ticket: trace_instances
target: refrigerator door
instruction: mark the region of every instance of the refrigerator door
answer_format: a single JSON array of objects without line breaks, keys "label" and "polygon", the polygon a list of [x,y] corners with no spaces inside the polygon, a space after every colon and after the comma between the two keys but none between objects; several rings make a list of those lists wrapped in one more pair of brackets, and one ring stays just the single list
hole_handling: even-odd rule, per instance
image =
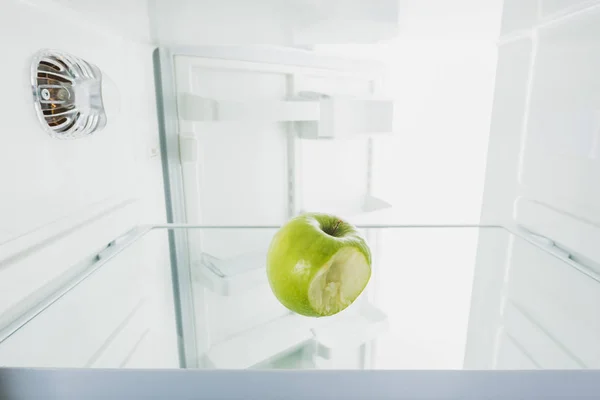
[{"label": "refrigerator door", "polygon": [[[174,202],[184,208],[175,213],[186,218],[180,222],[208,226],[279,226],[291,217],[307,211],[334,212],[355,221],[385,211],[390,205],[372,193],[369,172],[373,162],[372,138],[393,134],[393,102],[379,95],[381,72],[377,63],[321,55],[302,50],[268,46],[248,47],[202,47],[183,53],[175,53],[161,60],[160,69],[174,71],[174,96],[177,114],[176,129],[164,130],[168,140],[174,140],[181,158],[181,168],[173,168],[175,180],[180,175],[182,189]],[[191,230],[182,239],[182,251],[187,253],[189,267],[197,280],[194,287],[195,329],[200,366],[223,368],[251,367],[269,362],[273,356],[256,349],[256,355],[249,354],[247,360],[232,359],[229,339],[256,327],[256,336],[281,335],[280,331],[299,332],[288,350],[299,350],[310,338],[310,331],[294,327],[300,323],[275,301],[263,282],[264,259],[271,235],[248,231],[230,232]],[[227,278],[215,280],[213,273],[203,270],[202,265],[209,265]],[[242,348],[247,345],[247,340],[238,343]]]}]

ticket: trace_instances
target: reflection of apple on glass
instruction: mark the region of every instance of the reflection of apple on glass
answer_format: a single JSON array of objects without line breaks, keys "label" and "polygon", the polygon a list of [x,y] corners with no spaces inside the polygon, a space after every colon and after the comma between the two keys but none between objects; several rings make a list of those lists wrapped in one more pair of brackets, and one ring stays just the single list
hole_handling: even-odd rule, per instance
[{"label": "reflection of apple on glass", "polygon": [[267,274],[272,291],[281,303],[290,310],[299,314],[317,317],[333,315],[345,309],[359,296],[366,286],[371,276],[371,254],[366,241],[353,225],[335,216],[325,214],[311,213],[292,218],[273,237],[267,256]]}]

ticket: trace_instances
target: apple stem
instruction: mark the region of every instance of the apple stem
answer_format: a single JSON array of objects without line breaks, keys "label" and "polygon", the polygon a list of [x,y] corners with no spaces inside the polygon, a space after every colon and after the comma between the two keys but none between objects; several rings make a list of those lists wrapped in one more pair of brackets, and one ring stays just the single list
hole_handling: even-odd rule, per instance
[{"label": "apple stem", "polygon": [[337,230],[342,221],[338,219],[336,222],[336,223],[333,228],[331,234],[333,236]]}]

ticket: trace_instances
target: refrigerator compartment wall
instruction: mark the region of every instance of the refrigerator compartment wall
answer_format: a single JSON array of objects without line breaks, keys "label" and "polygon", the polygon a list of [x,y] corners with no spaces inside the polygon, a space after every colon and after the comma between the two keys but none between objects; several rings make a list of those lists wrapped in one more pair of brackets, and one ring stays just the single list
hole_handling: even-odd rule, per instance
[{"label": "refrigerator compartment wall", "polygon": [[[531,68],[533,60],[534,45],[530,36],[522,39],[505,43],[498,48],[498,61],[494,94],[494,103],[492,111],[488,153],[487,158],[481,222],[505,225],[509,224],[513,219],[513,208],[515,199],[518,195],[519,187],[517,180],[519,173],[519,162],[523,128],[527,116],[526,105],[528,101],[528,83],[531,77]],[[516,0],[515,5],[522,3]]]},{"label": "refrigerator compartment wall", "polygon": [[[4,88],[12,96],[0,99],[1,108],[10,112],[4,123],[7,133],[0,140],[0,155],[2,190],[0,241],[0,341],[10,332],[10,337],[1,343],[0,365],[57,366],[84,367],[134,307],[133,303],[145,296],[129,287],[129,294],[123,292],[119,282],[114,284],[99,272],[90,282],[69,293],[17,331],[12,330],[26,316],[94,263],[99,251],[116,238],[145,221],[159,223],[165,219],[164,197],[159,158],[150,159],[147,151],[158,142],[153,69],[150,60],[154,46],[137,42],[111,25],[127,13],[127,27],[135,30],[141,20],[146,21],[146,1],[128,2],[117,16],[106,18],[115,11],[109,6],[92,2],[40,1],[25,2],[9,0],[0,5],[0,35],[18,38],[2,44],[7,59],[1,68],[3,76],[11,76],[4,83]],[[116,86],[122,101],[121,114],[108,117],[106,128],[92,136],[73,141],[51,140],[36,120],[30,76],[33,57],[39,50],[48,48],[75,55],[97,66]],[[147,269],[161,268],[162,258],[147,259]],[[105,302],[95,301],[83,290],[84,286]],[[114,301],[123,301],[118,308],[107,294],[114,285]],[[106,362],[118,368],[120,354]],[[113,281],[119,281],[119,273],[113,271]],[[123,268],[123,278],[128,277],[128,268]],[[101,17],[94,11],[106,11]]]},{"label": "refrigerator compartment wall", "polygon": [[540,0],[504,0],[503,5],[503,14],[501,24],[501,37],[508,37],[517,34],[522,34],[530,29],[536,24],[539,18],[538,12]]},{"label": "refrigerator compartment wall", "polygon": [[[51,306],[5,340],[0,345],[0,365],[6,366],[41,367],[84,367],[94,363],[105,350],[110,350],[111,341],[121,334],[137,334],[137,331],[120,330],[134,318],[145,298],[144,287],[140,285],[140,277],[144,276],[144,264],[135,259],[140,255],[135,252],[126,252],[111,261],[70,291]],[[119,367],[119,361],[123,361],[129,349],[119,357],[112,357],[111,367]]]},{"label": "refrigerator compartment wall", "polygon": [[151,329],[149,322],[151,316],[148,304],[145,298],[134,309],[128,317],[113,333],[110,338],[90,362],[88,362],[88,366],[92,368],[112,368],[125,366],[131,355]]},{"label": "refrigerator compartment wall", "polygon": [[309,45],[319,43],[374,43],[381,40],[392,38],[398,31],[399,9],[398,2],[394,0],[376,0],[366,3],[360,0],[347,0],[331,3],[323,3],[310,0],[294,0],[290,2],[282,3],[276,0],[224,0],[220,2],[174,0],[162,1],[151,2],[150,16],[154,24],[153,33],[158,43],[164,46],[207,46],[219,45],[269,43],[288,46]]},{"label": "refrigerator compartment wall", "polygon": [[[0,244],[20,237],[88,207],[92,213],[95,206],[109,199],[121,199],[139,198],[145,203],[135,213],[158,222],[164,219],[164,207],[158,203],[155,189],[162,189],[162,180],[153,167],[160,165],[160,160],[148,161],[146,150],[151,141],[158,139],[152,65],[149,61],[153,47],[125,39],[109,29],[99,30],[97,24],[86,24],[86,19],[73,12],[62,2],[35,1],[26,3],[10,0],[3,3],[0,21],[3,35],[16,35],[19,39],[6,44],[4,51],[13,61],[3,64],[3,75],[15,77],[5,83],[5,89],[13,94],[10,99],[3,99],[2,108],[11,111],[6,127],[15,133],[2,138],[0,152],[2,163],[3,205],[0,218],[3,222],[0,232]],[[36,52],[48,47],[74,54],[96,65],[112,79],[118,89],[123,107],[117,119],[109,119],[104,130],[90,138],[69,142],[49,140],[35,117],[27,66]],[[145,15],[145,2],[137,1],[126,7],[133,15]],[[60,20],[65,22],[47,29],[48,20]],[[18,22],[25,20],[30,22],[27,27]]]},{"label": "refrigerator compartment wall", "polygon": [[235,369],[246,369],[275,358],[285,353],[293,351],[311,342],[312,336],[310,329],[311,320],[297,315],[287,315],[237,335],[220,343],[213,345],[204,356],[208,365],[214,368]]},{"label": "refrigerator compartment wall", "polygon": [[573,358],[579,360],[581,364],[589,368],[597,368],[600,364],[600,345],[597,340],[600,333],[600,281],[576,269],[567,263],[522,241],[515,241],[512,246],[511,256],[509,263],[508,281],[506,285],[506,296],[513,303],[545,332],[550,332],[554,341]]},{"label": "refrigerator compartment wall", "polygon": [[600,83],[600,46],[596,39],[600,33],[600,7],[591,7],[558,19],[559,23],[544,25],[537,29],[537,49],[532,67],[532,77],[529,83],[529,101],[526,110],[527,116],[521,152],[519,180],[523,197],[569,215],[573,218],[595,224],[600,223],[600,188],[592,182],[600,182],[600,93],[595,89]]},{"label": "refrigerator compartment wall", "polygon": [[[504,327],[504,335],[508,335],[510,341],[517,344],[533,363],[543,369],[578,369],[583,367],[580,363],[561,347],[561,344],[548,335],[546,331],[535,321],[526,316],[514,303],[509,300],[506,304],[502,319]],[[512,361],[509,355],[502,353],[506,350],[499,347],[496,368],[515,368],[514,362],[518,362],[518,359]],[[503,365],[499,364],[502,358]]]},{"label": "refrigerator compartment wall", "polygon": [[328,360],[334,358],[337,351],[347,351],[350,349],[358,350],[359,347],[375,339],[389,327],[386,314],[379,309],[368,303],[361,302],[356,306],[351,306],[343,312],[337,315],[328,318],[323,321],[318,321],[312,330],[317,346],[317,355],[322,358]]},{"label": "refrigerator compartment wall", "polygon": [[598,0],[540,0],[539,3],[540,15],[545,19],[549,19],[559,17],[569,13],[577,12],[589,7],[592,7],[598,4]]},{"label": "refrigerator compartment wall", "polygon": [[[600,249],[598,245],[600,242],[600,229],[596,226],[586,221],[556,210],[546,205],[523,198],[518,198],[515,204],[515,219],[517,223],[533,233],[540,235],[546,238],[552,238],[550,242],[559,246],[564,252],[582,256],[589,260],[600,260]],[[591,268],[596,274],[600,274],[599,263],[591,264],[585,267]]]},{"label": "refrigerator compartment wall", "polygon": [[517,369],[532,370],[540,368],[538,364],[524,351],[522,346],[515,339],[508,335],[503,331],[501,331],[498,341],[498,356],[494,367],[501,370],[508,369]]},{"label": "refrigerator compartment wall", "polygon": [[30,307],[46,294],[45,292],[69,277],[77,268],[77,264],[91,253],[97,251],[115,238],[123,234],[139,222],[139,215],[135,212],[139,207],[139,201],[132,199],[124,201],[112,199],[81,210],[23,236],[3,244],[0,249],[0,328],[10,323],[12,318]]}]

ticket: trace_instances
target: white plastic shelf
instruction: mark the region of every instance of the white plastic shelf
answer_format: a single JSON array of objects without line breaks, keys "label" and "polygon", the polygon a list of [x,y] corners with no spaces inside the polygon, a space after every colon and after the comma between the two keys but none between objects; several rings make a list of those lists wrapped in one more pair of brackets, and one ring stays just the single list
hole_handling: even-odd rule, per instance
[{"label": "white plastic shelf", "polygon": [[178,110],[179,118],[184,121],[251,121],[274,122],[295,122],[295,129],[299,137],[305,139],[329,139],[344,138],[360,135],[367,135],[390,134],[393,129],[394,105],[392,101],[380,99],[365,99],[341,96],[328,96],[315,93],[304,94],[297,99],[289,100],[261,100],[240,102],[232,101],[222,101],[187,93],[181,93],[178,98]]},{"label": "white plastic shelf", "polygon": [[179,94],[178,101],[179,116],[182,120],[195,121],[263,121],[267,122],[290,121],[318,121],[320,117],[319,102],[296,100],[289,101],[263,100],[241,102],[229,101],[221,101],[187,93]]},{"label": "white plastic shelf", "polygon": [[236,335],[229,339],[214,345],[204,356],[206,364],[213,368],[236,369],[245,369],[269,362],[309,344],[316,347],[318,356],[324,359],[330,359],[336,349],[357,348],[374,339],[388,328],[387,316],[379,309],[369,304],[363,304],[359,306],[332,317],[322,318],[309,318],[293,314],[284,316],[273,321]]},{"label": "white plastic shelf", "polygon": [[380,99],[363,99],[340,96],[321,96],[318,100],[320,115],[319,121],[306,121],[294,123],[298,137],[305,139],[340,139],[352,137],[359,135],[372,135],[391,134],[393,130],[394,103],[388,100]]},{"label": "white plastic shelf", "polygon": [[312,335],[310,329],[311,319],[295,315],[288,315],[237,335],[230,339],[214,345],[205,355],[205,362],[213,368],[226,369],[246,369],[273,359],[278,356],[295,350],[312,341]]},{"label": "white plastic shelf", "polygon": [[205,253],[202,254],[200,260],[194,263],[194,279],[205,287],[218,294],[227,296],[235,293],[239,293],[262,284],[267,284],[266,269],[266,253],[248,253],[235,257],[227,259],[220,259],[209,254]]}]

